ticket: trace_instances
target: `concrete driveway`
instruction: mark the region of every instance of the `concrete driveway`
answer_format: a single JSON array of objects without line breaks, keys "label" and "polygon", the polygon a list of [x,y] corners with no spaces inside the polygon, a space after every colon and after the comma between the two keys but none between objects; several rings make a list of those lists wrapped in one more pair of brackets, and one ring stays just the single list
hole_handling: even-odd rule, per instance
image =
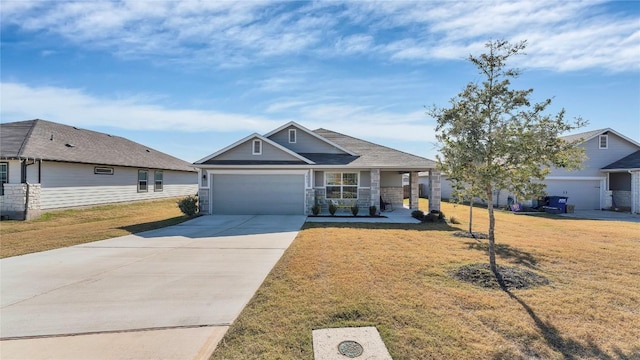
[{"label": "concrete driveway", "polygon": [[[162,345],[128,344],[122,354],[135,358],[191,358],[202,351],[203,342],[217,344],[208,334],[217,328],[214,338],[218,340],[239,314],[292,241],[305,221],[305,216],[217,216],[200,217],[172,227],[60,249],[0,260],[1,292],[0,330],[2,358],[37,358],[40,346],[48,358],[55,358],[51,345],[62,347],[60,357],[74,357],[66,343],[76,338],[76,348],[100,349],[103,339],[116,337],[104,344],[107,353],[78,353],[78,358],[117,358],[118,337],[129,340],[137,336],[155,338],[151,332],[165,332],[172,329],[189,339],[200,338],[184,352],[155,350],[147,353],[145,348]],[[187,329],[205,329],[201,335],[189,333]],[[181,346],[169,333],[171,347]],[[88,338],[89,344],[81,342]]]}]

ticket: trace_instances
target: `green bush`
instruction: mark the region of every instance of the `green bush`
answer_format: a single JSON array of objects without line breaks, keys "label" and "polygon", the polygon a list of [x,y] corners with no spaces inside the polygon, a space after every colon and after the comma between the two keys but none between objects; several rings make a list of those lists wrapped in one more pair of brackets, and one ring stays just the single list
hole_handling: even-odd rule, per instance
[{"label": "green bush", "polygon": [[358,212],[359,212],[359,208],[357,204],[354,204],[351,208],[351,213],[352,211],[353,216],[357,216]]},{"label": "green bush", "polygon": [[187,196],[177,202],[178,206],[182,213],[188,216],[195,216],[198,212],[198,197],[196,196]]},{"label": "green bush", "polygon": [[320,213],[321,208],[319,204],[314,204],[314,205],[311,209],[313,215],[316,216]]},{"label": "green bush", "polygon": [[377,212],[377,207],[374,205],[373,205],[369,207],[369,215],[371,216],[375,216]]},{"label": "green bush", "polygon": [[335,214],[337,210],[337,206],[335,204],[331,203],[330,202],[329,208],[329,212],[332,216],[335,215]]},{"label": "green bush", "polygon": [[424,212],[420,210],[413,210],[411,214],[412,217],[422,221],[424,218]]}]

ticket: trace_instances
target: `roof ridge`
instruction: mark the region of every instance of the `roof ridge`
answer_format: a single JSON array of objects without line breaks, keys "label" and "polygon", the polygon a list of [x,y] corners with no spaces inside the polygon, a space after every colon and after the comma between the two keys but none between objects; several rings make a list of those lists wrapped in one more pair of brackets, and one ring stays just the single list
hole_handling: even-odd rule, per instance
[{"label": "roof ridge", "polygon": [[30,139],[34,129],[38,123],[39,121],[43,121],[40,119],[36,119],[28,121],[31,122],[31,125],[23,141],[17,154],[18,157],[21,157],[23,152],[26,147],[26,146]]},{"label": "roof ridge", "polygon": [[424,157],[409,153],[408,152],[389,147],[389,146],[379,144],[366,140],[358,138],[338,132],[332,130],[321,128],[314,130],[314,132],[320,130],[322,130],[332,132],[336,134],[354,139],[370,144],[390,150],[397,152],[398,152],[411,156],[431,161],[434,161]]}]

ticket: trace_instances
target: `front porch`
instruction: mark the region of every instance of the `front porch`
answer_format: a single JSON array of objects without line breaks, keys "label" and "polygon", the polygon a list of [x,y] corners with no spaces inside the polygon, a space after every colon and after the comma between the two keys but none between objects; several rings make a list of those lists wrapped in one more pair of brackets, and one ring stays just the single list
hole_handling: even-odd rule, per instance
[{"label": "front porch", "polygon": [[[408,209],[418,209],[419,193],[419,171],[409,171],[372,169],[368,171],[351,171],[347,172],[323,171],[317,170],[312,172],[312,188],[307,188],[306,195],[306,203],[307,213],[311,215],[313,206],[320,206],[320,213],[329,213],[329,207],[332,203],[340,210],[351,216],[351,207],[357,205],[359,209],[358,215],[369,215],[369,206],[375,206],[378,212],[391,208],[400,210],[404,208],[403,174],[408,174],[409,186],[409,200]],[[430,180],[427,194],[430,200],[428,211],[440,210],[440,172],[434,169],[428,170]],[[344,183],[339,182],[344,179]]]}]

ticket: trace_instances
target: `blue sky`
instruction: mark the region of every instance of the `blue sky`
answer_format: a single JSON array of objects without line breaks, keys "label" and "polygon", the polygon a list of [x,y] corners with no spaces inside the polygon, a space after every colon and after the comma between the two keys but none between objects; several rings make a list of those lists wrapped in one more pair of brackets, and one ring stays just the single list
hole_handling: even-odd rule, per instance
[{"label": "blue sky", "polygon": [[444,106],[469,82],[483,80],[466,58],[471,54],[480,54],[489,39],[528,40],[527,54],[511,64],[524,72],[513,87],[534,89],[533,100],[553,99],[550,114],[565,108],[568,119],[580,116],[591,122],[583,131],[611,127],[640,143],[640,2],[636,1],[442,1],[275,2],[163,1],[53,1],[1,0],[1,122],[40,118],[125,137],[192,163],[252,133],[265,133],[293,120],[310,129],[322,127],[433,159],[436,153],[434,121],[425,114],[425,106]]}]

